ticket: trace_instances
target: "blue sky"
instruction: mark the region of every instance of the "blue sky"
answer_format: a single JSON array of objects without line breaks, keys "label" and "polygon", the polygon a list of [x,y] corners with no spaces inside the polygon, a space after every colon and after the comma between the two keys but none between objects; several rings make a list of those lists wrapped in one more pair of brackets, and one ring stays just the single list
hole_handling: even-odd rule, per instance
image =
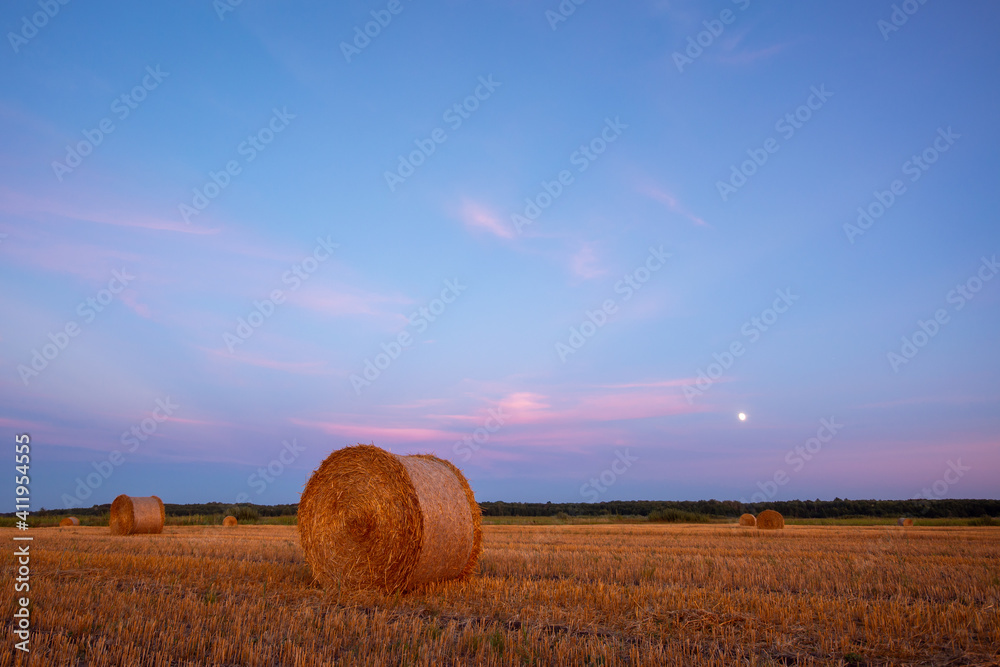
[{"label": "blue sky", "polygon": [[50,507],[108,502],[120,493],[160,495],[166,502],[295,502],[310,471],[334,449],[364,441],[401,453],[432,452],[461,466],[481,500],[723,499],[997,497],[1000,477],[997,332],[1000,321],[995,204],[1000,10],[990,2],[940,3],[585,2],[559,21],[559,2],[337,3],[194,2],[97,5],[52,2],[5,3],[0,122],[0,426],[9,436],[31,434],[34,502]]}]

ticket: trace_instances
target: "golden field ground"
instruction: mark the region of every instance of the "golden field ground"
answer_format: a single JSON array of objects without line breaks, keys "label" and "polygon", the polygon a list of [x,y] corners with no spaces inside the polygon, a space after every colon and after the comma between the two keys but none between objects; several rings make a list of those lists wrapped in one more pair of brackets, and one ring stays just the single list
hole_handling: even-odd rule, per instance
[{"label": "golden field ground", "polygon": [[[484,525],[484,551],[473,579],[440,584],[399,596],[320,589],[313,584],[293,526],[167,527],[162,535],[113,537],[105,527],[39,528],[31,530],[32,665],[262,665],[742,665],[1000,665],[1000,528],[790,527],[772,533],[729,525],[607,524],[580,526]],[[4,637],[0,666],[30,664],[12,650],[13,584],[3,587]],[[13,529],[0,529],[5,547],[0,557],[5,573],[14,571]]]}]

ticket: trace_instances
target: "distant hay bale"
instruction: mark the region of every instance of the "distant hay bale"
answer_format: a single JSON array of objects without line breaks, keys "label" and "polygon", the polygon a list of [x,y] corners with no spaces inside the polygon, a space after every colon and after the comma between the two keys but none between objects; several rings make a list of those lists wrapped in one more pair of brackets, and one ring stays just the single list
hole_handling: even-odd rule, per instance
[{"label": "distant hay bale", "polygon": [[466,577],[471,573],[482,549],[481,512],[465,477],[451,462],[429,455],[398,456],[369,444],[338,449],[329,455],[307,481],[298,509],[298,529],[305,556],[315,579],[326,587],[376,588],[389,592],[406,590],[426,583]]},{"label": "distant hay bale", "polygon": [[909,527],[913,526],[913,518],[906,518],[900,517],[897,522],[898,527],[899,526]]},{"label": "distant hay bale", "polygon": [[223,525],[228,527],[237,526],[238,522],[235,516],[226,516],[223,522]]},{"label": "distant hay bale", "polygon": [[744,526],[753,527],[757,525],[757,521],[754,515],[747,513],[745,513],[740,516],[739,521],[739,526]]},{"label": "distant hay bale", "polygon": [[784,529],[784,521],[783,517],[779,512],[772,510],[764,510],[757,515],[756,522],[757,528],[770,530],[775,529]]},{"label": "distant hay bale", "polygon": [[131,497],[123,494],[114,499],[110,509],[110,530],[113,535],[125,535],[162,532],[165,521],[165,513],[164,506],[160,498],[156,496],[144,497]]},{"label": "distant hay bale", "polygon": [[67,517],[62,519],[59,525],[62,527],[71,526],[80,526],[79,520],[75,517]]}]

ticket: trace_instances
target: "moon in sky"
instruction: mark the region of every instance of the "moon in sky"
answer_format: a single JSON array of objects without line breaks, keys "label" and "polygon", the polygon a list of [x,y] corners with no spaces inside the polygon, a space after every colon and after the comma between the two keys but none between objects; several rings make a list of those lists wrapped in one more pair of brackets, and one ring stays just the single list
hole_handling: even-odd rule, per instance
[{"label": "moon in sky", "polygon": [[741,412],[737,415],[740,421],[745,421],[747,417],[747,416],[745,413]]}]

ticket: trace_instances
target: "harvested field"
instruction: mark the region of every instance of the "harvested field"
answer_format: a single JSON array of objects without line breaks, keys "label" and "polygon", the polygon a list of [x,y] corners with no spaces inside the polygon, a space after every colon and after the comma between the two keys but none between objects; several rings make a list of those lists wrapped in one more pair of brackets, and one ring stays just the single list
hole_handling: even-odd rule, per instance
[{"label": "harvested field", "polygon": [[[440,665],[602,664],[684,665],[993,664],[1000,656],[1000,528],[791,527],[775,532],[747,531],[734,525],[609,525],[483,526],[484,550],[472,579],[431,584],[403,595],[325,590],[313,583],[293,526],[242,526],[238,532],[218,526],[166,527],[163,533],[115,540],[101,527],[32,529],[32,665],[338,665],[389,664]],[[26,662],[6,650],[0,653],[0,667]],[[5,550],[0,560],[5,569],[13,567],[12,550]],[[3,605],[11,610],[13,587],[4,587]],[[7,541],[14,529],[0,530]]]}]

